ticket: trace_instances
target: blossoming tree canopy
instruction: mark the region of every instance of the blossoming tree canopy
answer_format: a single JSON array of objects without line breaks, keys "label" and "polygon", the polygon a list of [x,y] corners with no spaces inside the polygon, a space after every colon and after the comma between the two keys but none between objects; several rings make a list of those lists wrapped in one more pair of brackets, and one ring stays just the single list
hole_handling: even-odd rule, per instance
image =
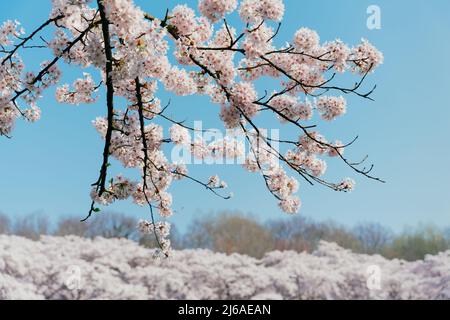
[{"label": "blossoming tree canopy", "polygon": [[[27,34],[17,21],[7,21],[0,27],[0,135],[10,138],[16,121],[21,118],[31,122],[38,121],[41,115],[38,101],[48,87],[56,86],[56,101],[71,104],[87,104],[98,102],[99,89],[103,86],[106,92],[105,115],[94,120],[93,124],[105,142],[100,172],[91,192],[92,202],[89,215],[118,200],[132,198],[136,204],[149,206],[152,218],[139,224],[141,231],[154,233],[161,248],[161,254],[168,255],[170,251],[169,232],[170,224],[157,221],[156,212],[163,218],[171,216],[172,197],[168,190],[173,181],[187,178],[221,197],[229,198],[222,193],[226,185],[217,175],[205,180],[190,175],[186,164],[170,162],[162,150],[165,143],[187,147],[195,157],[202,159],[218,157],[234,158],[245,156],[244,168],[251,172],[259,172],[268,190],[277,200],[282,210],[288,213],[296,213],[302,204],[297,196],[299,178],[310,184],[318,183],[338,191],[351,191],[355,182],[348,178],[333,183],[323,178],[327,167],[324,157],[338,157],[354,171],[371,179],[382,181],[371,175],[373,165],[368,168],[344,157],[344,149],[354,142],[328,141],[311,121],[314,111],[325,121],[332,121],[347,112],[346,95],[354,95],[369,100],[374,89],[362,92],[364,80],[383,62],[383,54],[366,40],[352,48],[339,40],[322,43],[315,31],[303,27],[291,36],[292,41],[278,48],[275,43],[281,29],[285,7],[281,0],[199,0],[197,16],[195,9],[180,4],[157,19],[150,8],[139,8],[130,0],[52,0],[52,10],[48,20],[37,26],[33,32]],[[210,96],[212,103],[220,106],[219,116],[227,129],[232,129],[249,144],[249,154],[243,155],[243,148],[235,136],[211,143],[190,135],[197,130],[166,114],[168,107],[157,98],[159,85],[179,96],[199,94]],[[298,132],[295,136],[274,141],[262,133],[259,114],[270,114],[286,126],[294,127]],[[52,51],[49,59],[41,63],[39,73],[27,71],[20,53],[37,47],[47,47]],[[122,176],[109,177],[110,158],[116,158],[124,167],[140,169],[142,180],[134,181]],[[60,84],[62,62],[80,68],[80,77],[71,84]],[[276,78],[278,85],[258,92],[254,81],[264,77]],[[351,72],[358,80],[354,86],[338,85],[339,74]],[[227,16],[236,11],[243,23],[233,27],[227,21]],[[53,39],[45,39],[39,34],[48,28],[55,28]],[[166,122],[170,128],[166,137],[162,126],[152,121],[158,118]],[[116,103],[117,97],[126,98],[126,105]],[[286,152],[274,147],[275,143],[286,146]],[[85,71],[98,69],[100,77]]]}]

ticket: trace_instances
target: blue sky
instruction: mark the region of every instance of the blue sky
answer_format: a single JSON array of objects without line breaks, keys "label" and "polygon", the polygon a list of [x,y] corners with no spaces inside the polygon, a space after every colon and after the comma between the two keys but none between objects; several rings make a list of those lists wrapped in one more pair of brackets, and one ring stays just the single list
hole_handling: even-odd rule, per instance
[{"label": "blue sky", "polygon": [[[375,174],[387,180],[387,184],[380,184],[356,175],[339,162],[331,163],[328,178],[352,176],[357,180],[357,190],[350,194],[337,193],[320,186],[312,187],[302,182],[300,194],[304,205],[300,214],[319,220],[332,220],[349,225],[366,221],[379,222],[398,230],[405,226],[421,223],[433,223],[437,225],[450,225],[449,163],[450,159],[450,109],[448,92],[450,88],[450,18],[450,2],[445,0],[426,1],[376,1],[354,0],[327,1],[285,0],[286,13],[278,44],[289,41],[296,30],[303,26],[317,30],[323,41],[339,38],[350,44],[357,44],[362,37],[367,38],[385,54],[385,63],[368,80],[366,87],[377,83],[378,89],[374,94],[375,102],[349,97],[349,113],[331,124],[320,124],[320,129],[329,137],[341,138],[346,142],[358,134],[361,139],[346,153],[356,160],[368,154],[375,165]],[[43,120],[31,125],[19,121],[12,140],[0,139],[0,211],[13,215],[21,215],[38,212],[55,218],[62,215],[84,216],[88,210],[90,185],[97,178],[101,157],[102,142],[90,122],[105,113],[104,99],[93,105],[68,106],[55,103],[53,91],[49,91],[40,103],[43,110]],[[193,166],[190,173],[205,178],[216,173],[226,180],[235,196],[227,201],[219,199],[187,181],[175,184],[172,189],[176,214],[171,220],[183,229],[197,214],[223,210],[240,210],[264,220],[286,216],[278,209],[275,199],[266,191],[260,176],[248,174],[238,166]],[[171,113],[190,121],[203,119],[206,126],[222,128],[218,116],[219,106],[212,105],[207,97],[174,97],[162,91],[159,97],[164,101],[172,100]],[[51,0],[17,0],[13,2],[0,1],[0,20],[19,19],[28,31],[48,17]],[[198,1],[153,1],[137,0],[140,6],[158,16],[163,16],[166,8],[172,8],[178,3],[186,3],[195,9]],[[366,25],[366,9],[372,3],[382,8],[382,30],[369,30]],[[147,209],[137,207],[128,202],[114,204],[110,209],[138,217],[146,217]],[[23,54],[31,68],[46,56],[45,52]],[[78,70],[65,68],[65,81],[71,82],[82,73]],[[284,127],[280,127],[282,136],[293,132]],[[129,173],[116,167],[113,173]],[[352,80],[344,77],[350,86]]]}]

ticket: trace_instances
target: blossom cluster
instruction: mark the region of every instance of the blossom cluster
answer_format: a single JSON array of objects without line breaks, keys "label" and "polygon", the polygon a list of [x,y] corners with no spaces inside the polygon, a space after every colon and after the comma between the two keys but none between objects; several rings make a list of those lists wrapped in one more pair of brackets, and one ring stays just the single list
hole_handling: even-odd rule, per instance
[{"label": "blossom cluster", "polygon": [[199,7],[200,13],[214,23],[223,18],[227,14],[233,12],[237,7],[237,0],[199,0]]},{"label": "blossom cluster", "polygon": [[5,22],[4,22],[0,28],[0,45],[5,47],[10,45],[14,42],[10,39],[19,37],[25,33],[25,29],[21,28],[19,30],[20,24],[18,21],[13,21],[9,20]]},{"label": "blossom cluster", "polygon": [[[347,103],[345,97],[332,95],[338,87],[330,84],[336,73],[350,72],[364,78],[383,62],[383,54],[365,39],[357,46],[349,47],[339,39],[322,43],[317,32],[302,26],[293,36],[291,43],[278,47],[275,40],[285,11],[283,0],[199,0],[197,11],[185,5],[178,5],[160,20],[134,4],[134,0],[73,1],[53,0],[50,20],[43,27],[53,22],[54,36],[43,44],[53,55],[53,59],[42,62],[39,73],[27,70],[18,52],[30,47],[31,38],[25,38],[18,22],[7,21],[0,28],[0,44],[4,49],[0,58],[0,135],[11,135],[16,119],[22,117],[32,122],[37,121],[42,115],[37,103],[47,88],[59,84],[62,74],[58,66],[63,62],[89,71],[71,85],[63,85],[56,89],[56,100],[63,103],[84,104],[96,102],[103,86],[108,92],[108,115],[94,120],[93,124],[105,141],[106,155],[115,158],[126,168],[136,168],[141,175],[140,182],[122,177],[101,177],[90,195],[96,204],[108,205],[118,200],[131,199],[139,205],[149,205],[157,210],[163,219],[172,216],[170,187],[173,182],[189,176],[188,167],[170,160],[163,151],[163,146],[170,143],[173,147],[187,146],[195,157],[239,157],[243,154],[241,146],[233,138],[211,143],[189,137],[188,128],[167,114],[157,96],[160,84],[166,90],[180,96],[199,94],[208,96],[219,107],[217,112],[225,127],[238,130],[249,142],[252,152],[245,160],[244,168],[249,171],[261,173],[269,190],[279,202],[280,209],[288,213],[297,212],[302,203],[296,194],[300,183],[286,171],[291,168],[306,179],[322,183],[339,191],[350,191],[354,184],[347,179],[337,183],[326,183],[322,178],[328,166],[322,156],[342,157],[344,149],[343,142],[329,143],[320,133],[308,131],[308,122],[313,119],[315,109],[325,121],[333,120],[347,113]],[[260,114],[271,114],[284,124],[294,126],[302,131],[302,136],[294,138],[288,145],[296,147],[284,152],[275,149],[268,139],[260,135],[258,122]],[[271,77],[275,84],[273,89],[260,93],[255,82],[262,77]],[[221,19],[234,12],[240,16],[243,25],[234,27]],[[175,124],[168,132],[155,118]],[[108,174],[109,158],[102,166],[102,174]],[[338,92],[352,93],[358,88],[344,88]],[[111,96],[125,99],[112,101]],[[200,185],[210,185],[207,180]]]},{"label": "blossom cluster", "polygon": [[[102,299],[123,300],[128,299],[157,300],[161,299],[226,300],[257,300],[358,299],[450,299],[450,252],[444,252],[418,261],[388,260],[378,255],[355,254],[332,243],[322,242],[314,253],[281,252],[277,251],[268,253],[260,260],[242,255],[234,254],[229,256],[204,250],[174,251],[172,259],[162,260],[152,258],[153,250],[144,248],[129,240],[96,238],[92,240],[75,237],[43,237],[37,242],[14,236],[0,236],[0,299],[47,300],[57,299],[84,300]],[[371,266],[379,270],[379,285],[370,286]],[[168,231],[168,225],[160,224],[157,229],[165,235]],[[139,226],[150,232],[153,226],[149,223],[143,223]]]},{"label": "blossom cluster", "polygon": [[329,97],[323,96],[318,99],[317,104],[317,108],[321,115],[323,119],[329,121],[333,120],[342,115],[346,113],[346,109],[347,107],[345,98],[341,96],[339,97]]},{"label": "blossom cluster", "polygon": [[155,251],[154,256],[158,258],[164,255],[170,255],[171,245],[170,240],[166,238],[169,237],[171,225],[166,222],[159,222],[155,223],[144,220],[140,220],[137,227],[141,234],[154,234],[161,248],[159,248]]},{"label": "blossom cluster", "polygon": [[245,22],[254,23],[259,23],[263,20],[268,20],[281,21],[284,15],[285,7],[282,0],[243,0],[239,12],[241,17]]},{"label": "blossom cluster", "polygon": [[73,91],[70,91],[69,85],[65,85],[57,89],[56,94],[56,98],[58,102],[63,103],[74,104],[78,105],[81,104],[87,104],[96,102],[96,99],[92,97],[93,93],[97,91],[97,87],[92,78],[90,74],[85,73],[83,78],[78,79],[74,82],[73,87]]}]

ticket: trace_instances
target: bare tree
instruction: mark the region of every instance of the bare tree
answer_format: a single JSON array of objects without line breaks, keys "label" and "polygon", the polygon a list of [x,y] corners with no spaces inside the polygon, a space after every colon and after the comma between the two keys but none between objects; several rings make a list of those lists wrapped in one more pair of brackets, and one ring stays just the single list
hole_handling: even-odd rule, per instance
[{"label": "bare tree", "polygon": [[132,239],[136,239],[137,235],[136,227],[137,223],[136,219],[128,217],[121,213],[107,213],[99,214],[94,217],[89,221],[87,229],[85,234],[87,237],[122,238]]},{"label": "bare tree", "polygon": [[383,252],[390,243],[392,243],[394,235],[392,231],[378,223],[363,223],[356,226],[352,231],[361,244],[362,250],[365,253],[371,254]]},{"label": "bare tree", "polygon": [[9,234],[11,230],[11,222],[10,218],[6,215],[2,213],[0,213],[0,234]]},{"label": "bare tree", "polygon": [[34,240],[38,240],[41,235],[46,235],[50,233],[50,224],[48,219],[45,215],[38,213],[34,213],[24,217],[16,218],[13,228],[13,233],[16,235],[28,238]]},{"label": "bare tree", "polygon": [[254,219],[234,213],[221,213],[214,217],[209,217],[195,220],[186,236],[186,246],[193,247],[207,248],[218,252],[222,252],[227,254],[236,253],[244,254],[259,258],[274,248],[274,242],[270,232],[266,229]]},{"label": "bare tree", "polygon": [[88,224],[80,222],[80,219],[77,217],[67,217],[60,220],[59,220],[56,231],[55,230],[55,235],[60,236],[74,235],[82,237],[85,237],[87,233],[89,227]]},{"label": "bare tree", "polygon": [[315,248],[319,240],[317,234],[317,228],[314,222],[302,216],[297,216],[291,219],[274,220],[267,223],[267,227],[270,231],[275,241],[275,249],[283,251],[286,250],[292,250],[300,252],[306,251],[309,252]]}]

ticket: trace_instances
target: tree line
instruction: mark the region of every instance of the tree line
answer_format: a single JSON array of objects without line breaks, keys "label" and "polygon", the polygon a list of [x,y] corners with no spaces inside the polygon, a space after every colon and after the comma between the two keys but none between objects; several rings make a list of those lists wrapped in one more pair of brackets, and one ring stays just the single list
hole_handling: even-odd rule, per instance
[{"label": "tree line", "polygon": [[[431,225],[422,225],[396,233],[379,223],[361,223],[353,227],[344,226],[332,221],[318,222],[302,216],[298,216],[288,219],[279,219],[261,222],[255,217],[237,212],[224,212],[211,215],[197,216],[183,233],[174,228],[170,239],[175,249],[193,249],[202,248],[227,254],[238,253],[260,258],[266,253],[274,250],[304,252],[313,252],[321,240],[336,243],[340,246],[358,253],[379,254],[390,259],[398,258],[410,261],[422,259],[427,255],[450,250],[450,228],[441,228]],[[38,241],[41,235],[67,236],[72,235],[90,238],[100,237],[109,238],[126,238],[137,242],[143,246],[152,248],[157,246],[154,237],[139,234],[136,230],[137,220],[123,213],[100,213],[87,223],[81,223],[77,217],[61,217],[53,227],[49,219],[43,215],[35,214],[13,219],[7,215],[0,213],[0,234],[16,235]]]}]

